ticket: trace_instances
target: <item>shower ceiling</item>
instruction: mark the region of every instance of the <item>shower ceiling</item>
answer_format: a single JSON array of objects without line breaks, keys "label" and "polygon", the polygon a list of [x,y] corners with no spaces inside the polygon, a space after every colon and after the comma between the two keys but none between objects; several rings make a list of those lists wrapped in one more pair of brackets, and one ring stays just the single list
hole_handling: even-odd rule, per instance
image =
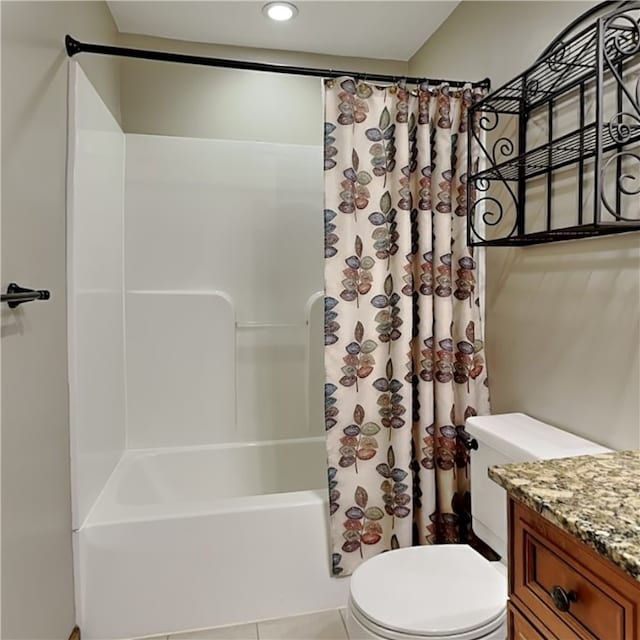
[{"label": "shower ceiling", "polygon": [[338,55],[407,61],[444,21],[460,2],[456,1],[363,1],[298,0],[299,13],[295,20],[288,23],[278,23],[265,19],[261,9],[266,2],[240,1],[128,1],[118,0],[107,2],[120,32],[147,35],[189,41]]}]

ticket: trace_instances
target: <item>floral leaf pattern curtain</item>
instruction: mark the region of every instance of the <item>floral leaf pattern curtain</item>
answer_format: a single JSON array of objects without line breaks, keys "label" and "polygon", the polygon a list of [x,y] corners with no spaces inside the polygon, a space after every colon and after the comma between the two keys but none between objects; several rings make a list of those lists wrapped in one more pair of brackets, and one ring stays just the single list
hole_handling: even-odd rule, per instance
[{"label": "floral leaf pattern curtain", "polygon": [[422,86],[411,92],[403,84],[382,88],[345,78],[325,82],[325,136],[324,147],[325,203],[325,408],[334,575],[349,575],[363,560],[382,551],[417,544],[462,541],[468,536],[469,484],[467,451],[456,440],[457,431],[470,415],[489,413],[488,391],[476,280],[477,267],[472,248],[466,247],[466,199],[474,195],[467,192],[467,109],[482,96],[480,90]]}]

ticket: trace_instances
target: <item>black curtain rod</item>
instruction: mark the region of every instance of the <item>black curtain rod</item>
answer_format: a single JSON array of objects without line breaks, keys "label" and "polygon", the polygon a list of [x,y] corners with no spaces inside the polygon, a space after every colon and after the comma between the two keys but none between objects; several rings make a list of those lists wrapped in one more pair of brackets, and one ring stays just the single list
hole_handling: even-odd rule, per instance
[{"label": "black curtain rod", "polygon": [[65,45],[68,56],[72,57],[79,53],[89,53],[177,63],[226,68],[328,78],[335,78],[343,76],[348,76],[372,82],[394,83],[403,80],[411,84],[419,84],[425,82],[432,84],[447,84],[453,87],[462,87],[466,84],[476,87],[490,89],[490,80],[487,78],[479,82],[454,81],[450,80],[408,77],[345,71],[330,69],[313,68],[243,61],[167,52],[87,43],[81,42],[69,35],[65,36]]}]

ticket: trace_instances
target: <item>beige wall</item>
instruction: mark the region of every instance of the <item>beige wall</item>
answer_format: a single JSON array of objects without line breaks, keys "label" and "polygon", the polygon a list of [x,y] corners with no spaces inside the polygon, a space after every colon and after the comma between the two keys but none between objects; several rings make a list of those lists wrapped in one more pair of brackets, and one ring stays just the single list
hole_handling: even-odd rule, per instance
[{"label": "beige wall", "polygon": [[[2,308],[2,639],[55,640],[68,637],[74,622],[71,538],[66,320],[65,172],[67,99],[67,64],[62,39],[67,32],[83,40],[290,64],[406,74],[408,64],[213,46],[118,34],[105,2],[44,2],[2,1],[2,289],[13,279],[22,284],[51,289],[51,301],[25,306],[16,312]],[[128,131],[160,134],[266,140],[322,144],[321,80],[116,59],[86,55],[77,58],[107,105]]]},{"label": "beige wall", "polygon": [[[2,24],[2,291],[12,279],[23,285],[50,288],[53,297],[49,302],[33,303],[13,312],[2,306],[2,639],[67,639],[74,624],[71,542],[66,327],[65,167],[67,100],[67,64],[62,39],[67,31],[100,41],[114,40],[115,28],[105,2],[3,2],[1,6]],[[107,59],[84,59],[81,63],[114,113],[119,114],[119,68]]]},{"label": "beige wall", "polygon": [[[17,313],[2,311],[2,638],[66,639],[73,623],[69,485],[65,275],[66,60],[61,43],[66,31],[88,41],[107,42],[117,40],[113,23],[104,2],[3,2],[2,12],[2,287],[12,280],[52,290],[53,300],[24,307]],[[487,335],[494,411],[522,410],[614,447],[639,446],[639,369],[640,235],[633,235],[513,250],[495,248],[488,251]],[[120,115],[119,93],[122,88],[122,121],[126,131],[175,135],[275,140],[292,143],[321,143],[320,81],[145,62],[116,63],[107,58],[84,56],[81,64],[115,115]],[[409,63],[408,74],[478,79],[489,75],[496,86],[528,65],[559,29],[593,2],[464,2]],[[117,42],[229,57],[249,55],[264,61],[407,74],[407,64],[244,50],[123,36]]]},{"label": "beige wall", "polygon": [[[638,447],[640,443],[640,334],[640,233],[516,249],[487,248],[487,284],[486,337],[493,412],[522,411],[614,448]],[[409,73],[473,79],[489,76],[495,88],[528,67],[563,27],[595,2],[470,2],[463,2],[435,34],[410,61]]]},{"label": "beige wall", "polygon": [[[125,132],[195,137],[203,137],[301,144],[323,144],[321,82],[319,78],[264,73],[125,59],[122,65],[122,122]],[[244,48],[190,43],[140,36],[122,35],[120,41],[122,45],[233,59],[240,59],[279,64],[406,75],[408,63]]]}]

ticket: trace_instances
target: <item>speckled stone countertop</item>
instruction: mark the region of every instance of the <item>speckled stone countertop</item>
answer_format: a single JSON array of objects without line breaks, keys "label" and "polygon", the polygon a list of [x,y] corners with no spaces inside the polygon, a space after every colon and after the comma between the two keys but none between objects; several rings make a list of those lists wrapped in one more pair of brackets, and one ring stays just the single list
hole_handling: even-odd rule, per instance
[{"label": "speckled stone countertop", "polygon": [[635,579],[640,581],[640,450],[496,466],[489,469],[489,477],[508,491],[514,497],[563,530],[574,536],[620,567]]}]

